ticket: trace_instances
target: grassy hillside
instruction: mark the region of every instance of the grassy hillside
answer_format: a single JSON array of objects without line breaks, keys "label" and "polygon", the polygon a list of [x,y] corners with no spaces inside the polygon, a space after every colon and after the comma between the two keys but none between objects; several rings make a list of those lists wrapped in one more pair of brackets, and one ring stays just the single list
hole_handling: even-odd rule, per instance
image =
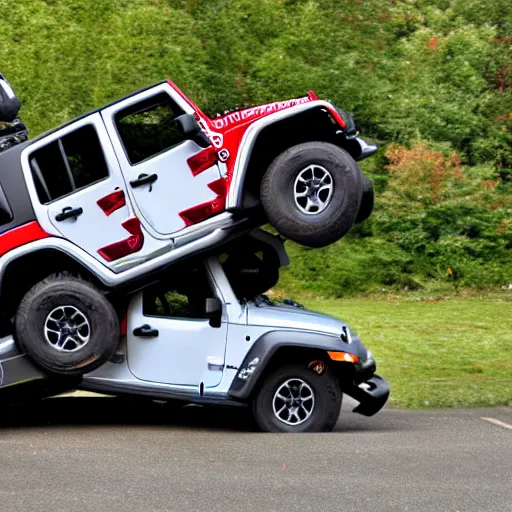
[{"label": "grassy hillside", "polygon": [[438,300],[427,297],[389,297],[377,299],[316,300],[306,301],[309,307],[341,318],[351,326],[375,356],[379,372],[389,380],[391,388],[390,405],[404,407],[439,407],[512,405],[512,353],[510,349],[510,322],[503,321],[512,317],[512,301],[510,295],[497,293],[491,296],[454,297]]},{"label": "grassy hillside", "polygon": [[363,133],[380,143],[380,154],[363,165],[379,192],[375,215],[338,244],[317,252],[291,247],[293,263],[283,280],[283,287],[337,296],[389,288],[413,288],[440,286],[481,288],[507,286],[512,280],[512,4],[507,0],[383,0],[353,1],[325,0],[71,0],[3,0],[0,21],[0,70],[8,77],[23,101],[22,115],[33,135],[132,91],[169,75],[210,114],[237,105],[248,105],[305,94],[309,88],[355,114]]}]

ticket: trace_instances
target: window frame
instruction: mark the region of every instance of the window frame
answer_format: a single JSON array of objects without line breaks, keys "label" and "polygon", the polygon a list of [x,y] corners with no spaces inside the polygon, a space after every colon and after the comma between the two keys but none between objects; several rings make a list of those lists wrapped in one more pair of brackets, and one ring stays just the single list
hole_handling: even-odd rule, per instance
[{"label": "window frame", "polygon": [[[36,190],[35,191],[39,204],[46,206],[50,205],[57,201],[64,199],[74,194],[104,181],[111,177],[111,172],[101,139],[95,123],[91,120],[72,129],[50,140],[34,149],[29,153],[27,158],[32,179]],[[73,188],[70,192],[45,202],[41,201],[38,189],[38,180],[40,186],[44,189],[47,195],[50,196],[46,180],[45,179],[34,154],[41,150],[46,148],[52,144],[57,144],[66,172],[67,177],[72,187],[76,187],[75,182],[70,166],[68,157],[66,153],[62,139],[69,135],[77,132],[82,129],[89,127],[93,128],[105,165],[107,175],[102,178],[77,188]],[[33,161],[37,167],[37,171],[33,166]]]},{"label": "window frame", "polygon": [[[158,97],[166,96],[173,112],[175,116],[173,120],[182,115],[187,113],[174,99],[166,90],[157,90],[150,96],[143,98],[116,111],[112,116],[112,124],[114,128],[120,144],[122,148],[127,162],[130,167],[135,168],[140,165],[144,164],[165,153],[185,143],[188,140],[185,136],[182,141],[157,152],[146,158],[135,163],[133,163],[129,155],[124,141],[118,126],[120,119],[142,113],[158,106],[166,106],[163,102],[157,100]],[[141,109],[141,105],[145,105]]]},{"label": "window frame", "polygon": [[[175,316],[148,314],[146,308],[149,300],[148,296],[153,288],[159,287],[164,297],[168,292],[177,290],[172,289],[172,276],[176,274],[176,269],[173,269],[169,276],[167,276],[160,281],[157,285],[149,286],[142,290],[142,313],[145,318],[155,318],[167,320],[201,321],[209,321],[209,317],[205,316],[198,317],[196,316]],[[195,267],[197,270],[202,272],[205,284],[209,287],[209,295],[205,297],[205,299],[210,297],[215,298],[219,298],[216,286],[211,277],[207,267],[204,262],[199,262]],[[160,297],[158,294],[153,293],[153,301]],[[180,295],[184,295],[188,301],[188,296],[180,293]]]}]

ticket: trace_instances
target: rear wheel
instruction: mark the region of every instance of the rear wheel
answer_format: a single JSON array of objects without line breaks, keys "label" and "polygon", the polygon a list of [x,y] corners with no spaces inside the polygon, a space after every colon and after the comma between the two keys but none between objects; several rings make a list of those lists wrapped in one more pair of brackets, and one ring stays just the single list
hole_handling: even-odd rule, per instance
[{"label": "rear wheel", "polygon": [[320,375],[305,365],[297,364],[292,364],[277,369],[267,376],[252,404],[254,417],[260,429],[267,432],[321,432],[330,431],[334,428],[340,412],[342,396],[338,379],[327,370]]},{"label": "rear wheel", "polygon": [[261,185],[261,201],[268,220],[282,235],[300,244],[312,247],[321,247],[331,244],[344,236],[353,225],[359,211],[363,190],[363,175],[358,165],[347,152],[335,145],[323,142],[308,142],[289,148],[274,160],[264,175]]},{"label": "rear wheel", "polygon": [[87,373],[98,367],[110,358],[116,349],[120,334],[118,317],[112,305],[102,293],[91,284],[76,277],[64,273],[50,276],[30,289],[22,300],[17,312],[15,320],[17,340],[23,350],[43,369],[50,373],[69,376]]}]

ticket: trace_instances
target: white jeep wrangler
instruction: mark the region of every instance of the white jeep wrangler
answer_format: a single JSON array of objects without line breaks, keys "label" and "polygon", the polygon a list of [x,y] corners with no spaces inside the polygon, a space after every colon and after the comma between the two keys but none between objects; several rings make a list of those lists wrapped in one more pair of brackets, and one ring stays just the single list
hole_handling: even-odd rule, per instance
[{"label": "white jeep wrangler", "polygon": [[[370,216],[373,205],[373,188],[355,162],[377,151],[357,137],[353,118],[310,92],[306,97],[230,112],[211,120],[170,81],[163,81],[25,142],[11,140],[0,156],[0,336],[14,333],[20,345],[44,370],[65,375],[89,372],[110,358],[119,340],[119,315],[126,295],[159,279],[160,274],[180,260],[207,253],[255,227],[269,222],[286,238],[315,248],[335,242],[355,224]],[[92,336],[102,340],[84,349],[63,352],[58,358],[48,343],[47,318],[56,318],[63,307],[74,308],[91,321]],[[0,120],[12,121],[19,111],[19,101],[0,75]]]}]

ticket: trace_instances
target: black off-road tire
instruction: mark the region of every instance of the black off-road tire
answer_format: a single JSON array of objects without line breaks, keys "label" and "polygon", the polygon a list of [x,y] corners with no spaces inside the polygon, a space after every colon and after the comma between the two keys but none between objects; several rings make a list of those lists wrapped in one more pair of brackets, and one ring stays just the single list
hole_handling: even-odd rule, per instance
[{"label": "black off-road tire", "polygon": [[[339,417],[342,399],[342,394],[338,379],[327,369],[323,374],[319,375],[314,371],[308,368],[306,364],[290,364],[276,369],[266,376],[252,403],[253,416],[259,428],[265,432],[297,433],[304,432],[331,432]],[[281,385],[291,379],[299,379],[308,384],[313,391],[315,404],[310,417],[302,423],[295,426],[284,423],[275,415],[273,407],[274,396]]]},{"label": "black off-road tire", "polygon": [[361,223],[368,218],[369,218],[374,208],[374,193],[373,184],[371,180],[367,177],[363,175],[363,191],[362,198],[359,210],[355,222],[357,224]]},{"label": "black off-road tire", "polygon": [[[325,142],[309,142],[294,146],[285,151],[274,160],[263,177],[261,185],[261,200],[264,211],[269,221],[283,236],[300,244],[311,247],[323,247],[331,244],[345,235],[354,224],[359,211],[363,190],[363,174],[358,165],[348,153],[339,147]],[[310,165],[318,165],[325,169],[332,177],[334,189],[325,209],[314,214],[304,213],[296,204],[294,187],[300,173]]]},{"label": "black off-road tire", "polygon": [[[20,346],[39,367],[52,374],[67,376],[73,376],[85,374],[99,367],[113,355],[119,341],[120,333],[119,320],[114,308],[102,292],[90,283],[66,273],[52,275],[32,287],[23,298],[18,308],[15,319],[16,338]],[[45,334],[45,326],[50,313],[61,306],[71,306],[79,310],[89,323],[89,337],[87,343],[74,351],[60,351],[47,341]]]}]

